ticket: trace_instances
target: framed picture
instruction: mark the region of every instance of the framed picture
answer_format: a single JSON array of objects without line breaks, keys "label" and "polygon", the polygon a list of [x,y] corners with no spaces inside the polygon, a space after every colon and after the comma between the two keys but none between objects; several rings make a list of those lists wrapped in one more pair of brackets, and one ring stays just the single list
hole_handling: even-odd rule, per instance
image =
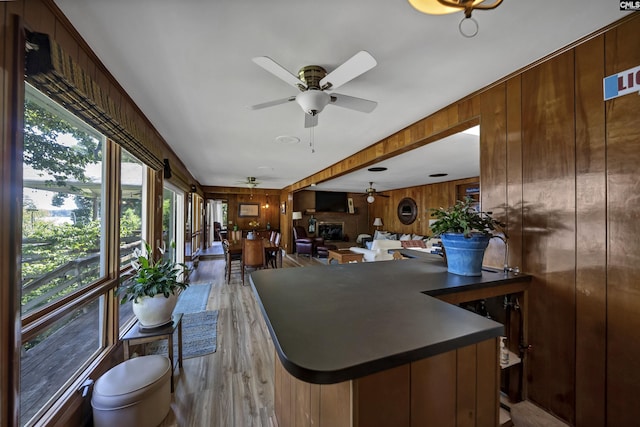
[{"label": "framed picture", "polygon": [[286,214],[286,203],[287,202],[283,201],[280,206],[281,214]]},{"label": "framed picture", "polygon": [[239,207],[238,216],[241,217],[258,217],[259,215],[259,204],[257,203],[239,203]]},{"label": "framed picture", "polygon": [[347,199],[348,203],[348,212],[349,214],[353,214],[355,212],[354,207],[354,205],[353,198],[350,197]]}]

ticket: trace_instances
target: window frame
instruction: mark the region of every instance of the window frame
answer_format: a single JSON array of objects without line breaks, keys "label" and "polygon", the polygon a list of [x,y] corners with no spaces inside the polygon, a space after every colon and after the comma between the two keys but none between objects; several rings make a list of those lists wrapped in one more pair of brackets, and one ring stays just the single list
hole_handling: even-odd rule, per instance
[{"label": "window frame", "polygon": [[[104,143],[103,164],[103,187],[104,195],[101,202],[105,205],[101,208],[102,224],[100,248],[104,255],[100,267],[101,273],[98,279],[20,317],[21,321],[19,351],[23,342],[28,342],[55,325],[57,321],[72,313],[97,301],[100,306],[100,317],[99,346],[89,359],[83,361],[74,372],[69,372],[61,387],[46,400],[41,408],[28,420],[23,420],[23,425],[28,426],[49,421],[55,417],[59,416],[59,412],[90,375],[107,361],[118,344],[121,333],[119,326],[119,302],[115,292],[120,282],[120,276],[126,272],[129,268],[120,268],[119,246],[120,240],[120,162],[122,148],[107,136]],[[152,178],[157,172],[153,170],[143,161],[139,159],[144,167],[143,177],[142,214],[142,239],[146,240],[149,233],[153,233],[152,222],[146,217],[153,214],[150,204],[154,199],[154,187]],[[135,318],[122,328],[123,333],[133,324]],[[22,214],[22,202],[17,210]],[[22,91],[26,91],[26,81]],[[19,287],[17,295],[22,295]],[[72,115],[72,111],[64,110]],[[20,236],[23,231],[19,229]],[[15,397],[19,399],[20,393]],[[77,119],[84,122],[82,118]]]}]

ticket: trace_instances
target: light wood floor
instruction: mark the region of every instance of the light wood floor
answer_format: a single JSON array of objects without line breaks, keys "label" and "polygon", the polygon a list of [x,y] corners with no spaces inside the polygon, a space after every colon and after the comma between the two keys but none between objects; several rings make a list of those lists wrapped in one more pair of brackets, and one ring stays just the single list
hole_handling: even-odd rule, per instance
[{"label": "light wood floor", "polygon": [[[213,354],[184,360],[183,368],[176,370],[175,382],[176,386],[172,399],[171,411],[160,427],[228,427],[277,426],[274,410],[273,379],[274,351],[271,339],[261,313],[257,305],[250,286],[242,286],[240,273],[235,267],[232,272],[230,285],[225,283],[223,258],[207,258],[201,260],[191,279],[192,283],[211,282],[212,287],[207,306],[208,310],[219,309],[217,337],[217,351]],[[515,426],[566,426],[534,405],[523,402],[514,415]],[[295,255],[283,258],[283,267],[288,268],[321,265],[317,260]]]},{"label": "light wood floor", "polygon": [[[172,397],[171,411],[161,426],[199,427],[214,426],[226,427],[277,426],[274,412],[273,379],[274,351],[271,339],[261,313],[257,305],[250,286],[242,286],[240,274],[234,263],[230,284],[226,284],[224,274],[225,264],[222,258],[202,259],[191,277],[191,283],[212,282],[212,288],[207,305],[208,310],[219,309],[217,336],[217,351],[213,354],[184,360],[182,370],[176,369],[175,391]],[[319,265],[317,261],[293,257],[284,257],[283,267],[299,267],[303,265]]]}]

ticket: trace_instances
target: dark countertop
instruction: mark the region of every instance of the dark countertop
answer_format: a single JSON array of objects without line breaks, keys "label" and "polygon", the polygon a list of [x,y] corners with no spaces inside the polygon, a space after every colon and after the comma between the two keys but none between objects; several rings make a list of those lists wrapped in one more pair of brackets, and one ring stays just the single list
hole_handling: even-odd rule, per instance
[{"label": "dark countertop", "polygon": [[499,336],[503,333],[503,325],[429,296],[471,290],[475,288],[530,280],[530,276],[484,271],[481,277],[467,277],[450,274],[439,255],[408,260],[371,262],[299,268],[261,270],[251,274],[251,283],[282,364],[289,373],[301,380],[312,383],[327,384],[353,379]]}]

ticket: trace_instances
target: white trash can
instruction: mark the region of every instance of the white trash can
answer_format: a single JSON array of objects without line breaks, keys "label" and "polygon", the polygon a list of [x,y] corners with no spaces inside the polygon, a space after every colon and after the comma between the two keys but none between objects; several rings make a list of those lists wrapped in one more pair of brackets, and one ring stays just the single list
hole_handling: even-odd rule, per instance
[{"label": "white trash can", "polygon": [[171,397],[170,384],[172,372],[170,362],[167,357],[159,355],[148,355],[127,360],[112,368],[100,377],[95,383],[91,401],[95,427],[156,427],[163,421],[170,409]]}]

